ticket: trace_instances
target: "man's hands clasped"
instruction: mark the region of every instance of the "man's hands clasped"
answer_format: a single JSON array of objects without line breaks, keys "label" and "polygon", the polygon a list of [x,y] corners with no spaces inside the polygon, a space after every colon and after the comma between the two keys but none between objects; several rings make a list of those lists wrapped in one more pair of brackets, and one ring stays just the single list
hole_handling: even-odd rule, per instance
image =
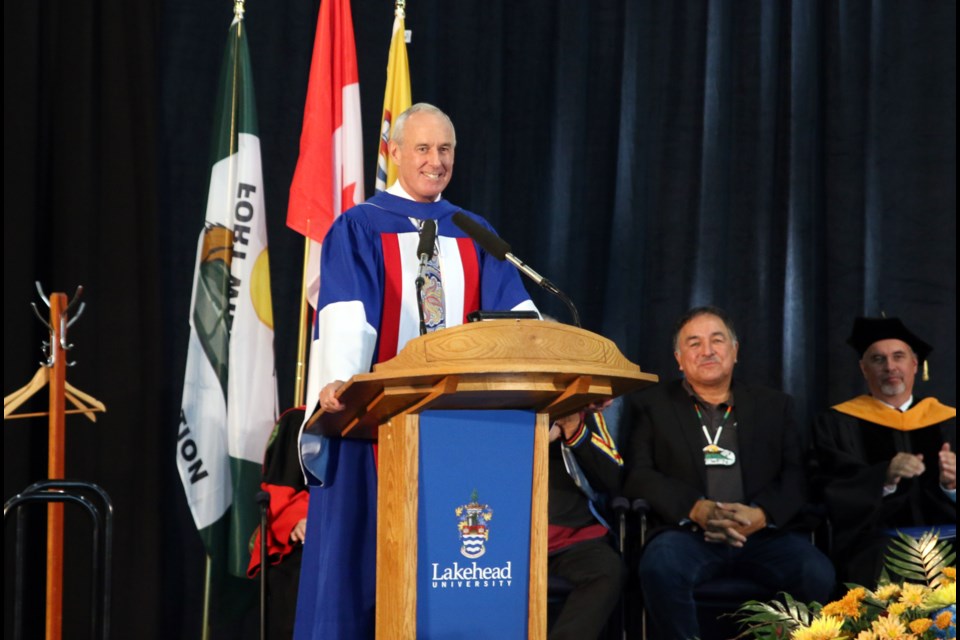
[{"label": "man's hands clasped", "polygon": [[767,526],[767,520],[765,512],[759,507],[754,507],[737,503],[727,502],[721,503],[710,500],[702,499],[696,502],[689,515],[690,519],[697,523],[704,531],[704,539],[709,542],[727,544],[734,547],[742,547],[750,535]]}]

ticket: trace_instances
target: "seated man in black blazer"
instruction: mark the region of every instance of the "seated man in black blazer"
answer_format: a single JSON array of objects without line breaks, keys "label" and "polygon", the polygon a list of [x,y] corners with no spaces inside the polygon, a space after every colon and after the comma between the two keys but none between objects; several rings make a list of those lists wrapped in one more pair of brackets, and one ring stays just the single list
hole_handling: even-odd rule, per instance
[{"label": "seated man in black blazer", "polygon": [[724,574],[747,576],[774,592],[785,591],[802,601],[826,601],[833,587],[834,571],[830,562],[801,534],[789,530],[806,497],[798,430],[790,396],[775,390],[744,385],[732,380],[739,346],[732,324],[723,311],[715,307],[697,307],[678,321],[673,350],[684,379],[657,385],[635,397],[625,494],[647,499],[651,505],[653,530],[640,561],[639,571],[647,610],[659,639],[700,637],[693,594],[696,585]]}]

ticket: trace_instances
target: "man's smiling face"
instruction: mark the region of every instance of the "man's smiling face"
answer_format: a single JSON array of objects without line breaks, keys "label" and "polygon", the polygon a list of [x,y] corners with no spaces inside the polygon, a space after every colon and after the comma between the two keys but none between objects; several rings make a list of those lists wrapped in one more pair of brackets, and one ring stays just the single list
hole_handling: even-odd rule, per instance
[{"label": "man's smiling face", "polygon": [[410,115],[403,128],[402,141],[390,141],[390,154],[398,168],[398,180],[405,191],[414,199],[421,202],[433,202],[448,185],[452,176],[455,143],[454,132],[446,120],[439,115],[428,112],[417,112]]}]

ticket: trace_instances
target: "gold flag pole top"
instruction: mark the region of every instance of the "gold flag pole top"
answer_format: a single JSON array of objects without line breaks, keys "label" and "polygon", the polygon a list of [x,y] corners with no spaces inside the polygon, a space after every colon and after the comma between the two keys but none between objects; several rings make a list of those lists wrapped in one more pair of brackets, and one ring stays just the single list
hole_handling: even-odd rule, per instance
[{"label": "gold flag pole top", "polygon": [[244,0],[234,0],[234,14],[236,19],[242,21],[245,9],[244,4]]},{"label": "gold flag pole top", "polygon": [[395,0],[395,16],[401,19],[405,19],[405,0]]}]

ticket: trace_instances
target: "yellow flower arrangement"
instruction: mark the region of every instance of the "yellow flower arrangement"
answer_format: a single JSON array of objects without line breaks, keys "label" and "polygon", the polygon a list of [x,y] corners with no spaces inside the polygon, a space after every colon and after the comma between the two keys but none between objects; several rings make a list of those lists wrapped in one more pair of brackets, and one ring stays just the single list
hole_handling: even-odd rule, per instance
[{"label": "yellow flower arrangement", "polygon": [[880,585],[873,594],[878,600],[885,601],[889,601],[899,597],[901,589],[899,584],[893,583],[887,583],[889,584]]},{"label": "yellow flower arrangement", "polygon": [[880,640],[899,640],[907,636],[907,629],[903,622],[899,617],[893,616],[881,616],[872,622],[871,628],[877,635]]},{"label": "yellow flower arrangement", "polygon": [[809,627],[799,628],[794,631],[791,636],[791,640],[833,640],[841,637],[842,626],[844,622],[842,618],[829,615],[817,616],[811,623]]},{"label": "yellow flower arrangement", "polygon": [[908,608],[914,609],[922,606],[925,596],[930,591],[927,587],[923,585],[907,583],[903,585],[903,589],[900,597],[899,602],[904,604]]},{"label": "yellow flower arrangement", "polygon": [[[947,542],[938,540],[936,534],[926,534],[918,540],[900,533],[900,539],[894,541],[885,563],[886,569],[875,591],[853,584],[842,597],[823,606],[817,603],[804,604],[783,593],[782,598],[768,603],[748,602],[738,612],[741,625],[746,629],[737,637],[758,640],[777,640],[788,637],[792,640],[931,640],[956,637],[956,568],[949,565],[956,556]],[[889,573],[904,578],[899,582],[890,581]]]},{"label": "yellow flower arrangement", "polygon": [[850,590],[840,600],[829,603],[823,607],[822,614],[826,616],[839,616],[842,618],[847,618],[858,619],[861,614],[861,603],[866,596],[867,590],[862,587],[857,587]]},{"label": "yellow flower arrangement", "polygon": [[956,628],[955,619],[955,611],[952,615],[950,611],[943,611],[938,614],[934,620],[934,625],[940,630],[946,630],[951,627]]},{"label": "yellow flower arrangement", "polygon": [[956,583],[953,582],[943,585],[926,594],[923,603],[924,607],[930,609],[939,609],[956,603]]}]

